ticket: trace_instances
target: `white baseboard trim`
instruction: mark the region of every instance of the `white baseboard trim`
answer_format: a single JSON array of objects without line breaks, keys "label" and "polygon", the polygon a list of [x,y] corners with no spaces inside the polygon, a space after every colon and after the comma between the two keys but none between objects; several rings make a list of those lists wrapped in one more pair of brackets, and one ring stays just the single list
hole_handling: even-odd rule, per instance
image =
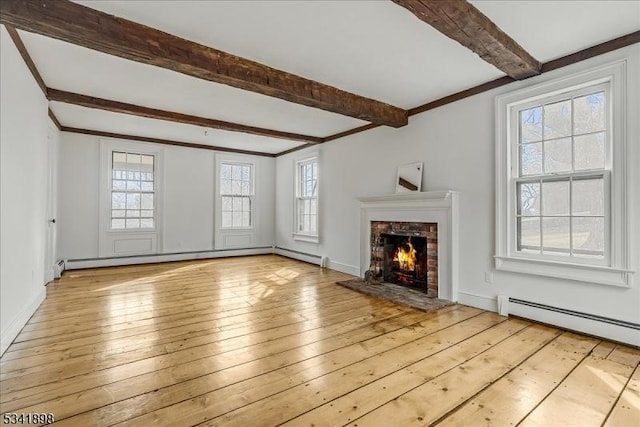
[{"label": "white baseboard trim", "polygon": [[[502,307],[511,315],[516,316],[574,331],[615,341],[640,347],[640,340],[639,325],[613,320],[567,310],[532,306],[511,301],[507,299],[507,307]],[[464,292],[459,292],[459,303],[494,312],[498,312],[498,302],[497,297],[490,297]]]},{"label": "white baseboard trim", "polygon": [[459,291],[458,292],[458,303],[494,312],[498,311],[497,301],[495,297],[490,297]]},{"label": "white baseboard trim", "polygon": [[268,254],[273,254],[275,250],[271,247],[236,249],[193,252],[162,254],[157,254],[141,256],[122,257],[70,260],[65,260],[65,270],[131,265],[177,261],[205,259],[240,256]]},{"label": "white baseboard trim", "polygon": [[587,315],[575,312],[565,313],[547,309],[509,301],[509,314],[528,319],[595,336],[640,347],[640,325],[608,319],[595,316],[591,318]]},{"label": "white baseboard trim", "polygon": [[[311,254],[279,247],[275,247],[274,253],[283,256],[317,265],[322,265],[323,257],[319,255]],[[328,259],[326,266],[327,268],[355,276],[359,276],[359,269],[358,267],[338,262]]]},{"label": "white baseboard trim", "polygon": [[360,268],[358,267],[333,261],[330,258],[327,267],[340,272],[352,275],[358,277],[360,276]]},{"label": "white baseboard trim", "polygon": [[274,252],[275,254],[280,255],[285,257],[302,261],[320,266],[321,262],[321,256],[312,254],[309,254],[284,248],[279,247],[275,247]]},{"label": "white baseboard trim", "polygon": [[44,300],[46,296],[46,288],[42,286],[41,290],[31,302],[23,308],[23,309],[0,333],[0,356],[4,353],[26,324],[30,318]]}]

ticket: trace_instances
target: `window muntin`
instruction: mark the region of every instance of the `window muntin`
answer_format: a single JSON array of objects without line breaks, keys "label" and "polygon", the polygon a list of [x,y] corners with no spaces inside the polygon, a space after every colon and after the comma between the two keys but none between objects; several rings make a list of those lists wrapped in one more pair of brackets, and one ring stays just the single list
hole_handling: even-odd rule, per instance
[{"label": "window muntin", "polygon": [[[629,123],[635,119],[627,107],[628,92],[627,61],[623,59],[578,73],[562,76],[558,78],[536,77],[540,82],[496,97],[496,269],[500,270],[610,286],[629,287],[632,281],[634,263],[631,242],[632,220],[637,214],[630,202],[632,170],[627,137],[632,127]],[[540,172],[521,174],[520,111],[599,93],[604,92],[604,145],[600,145],[597,135],[602,127],[602,119],[582,120],[578,111],[594,99],[583,99],[572,102],[571,145],[571,171],[559,172],[543,172],[543,155],[537,156]],[[544,201],[542,182],[564,179],[565,183],[556,187],[569,188],[569,209],[573,209],[573,217],[585,216],[584,221],[573,221],[579,229],[570,231],[569,240],[573,236],[575,249],[591,251],[604,246],[604,256],[589,254],[563,255],[543,251],[544,239],[542,235],[539,252],[537,237],[524,242],[536,246],[533,253],[518,250],[518,215],[539,216],[540,220],[523,221],[534,226],[535,230],[542,230],[542,219],[549,211],[542,212]],[[528,202],[519,199],[522,193],[531,189],[518,184],[536,180],[541,187],[532,189],[540,192]],[[604,218],[604,245],[592,237],[591,231],[598,231],[599,216]],[[580,192],[600,192],[601,183],[605,196],[590,197],[586,201],[572,197]],[[528,142],[540,142],[540,150],[544,150],[544,132],[541,121],[538,128],[543,134]],[[566,211],[566,202],[551,206],[553,212]],[[567,245],[567,235],[564,231],[555,246]],[[590,232],[581,234],[580,229],[584,224]],[[592,155],[593,150],[604,155]],[[567,184],[565,179],[576,180]],[[558,135],[556,139],[568,137]]]},{"label": "window muntin", "polygon": [[297,163],[296,207],[296,233],[306,235],[317,236],[318,232],[318,164],[317,159],[313,158]]},{"label": "window muntin", "polygon": [[154,173],[155,159],[154,155],[116,151],[111,151],[111,210],[110,229],[116,230],[155,229],[155,188]]},{"label": "window muntin", "polygon": [[253,179],[253,165],[242,163],[221,163],[220,168],[221,221],[221,228],[248,228],[252,226]]},{"label": "window muntin", "polygon": [[600,84],[528,104],[517,109],[516,164],[515,172],[516,228],[515,251],[524,255],[578,259],[606,260],[610,236],[608,230],[609,182],[610,168],[607,161],[608,142],[610,126],[607,86]]}]

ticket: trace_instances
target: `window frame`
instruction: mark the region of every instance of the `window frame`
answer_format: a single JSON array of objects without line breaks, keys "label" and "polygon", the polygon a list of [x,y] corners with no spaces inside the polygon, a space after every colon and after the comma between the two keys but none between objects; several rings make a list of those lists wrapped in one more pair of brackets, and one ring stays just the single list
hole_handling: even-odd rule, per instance
[{"label": "window frame", "polygon": [[[97,195],[99,207],[98,218],[98,258],[109,257],[130,256],[159,253],[163,247],[164,209],[164,149],[161,145],[121,139],[107,138],[99,138],[99,159],[100,165],[99,180]],[[111,225],[112,162],[113,151],[134,153],[154,156],[154,228],[118,229],[112,229]],[[121,248],[128,245],[133,246],[129,248]],[[146,245],[145,249],[140,247]]]},{"label": "window frame", "polygon": [[[320,168],[319,153],[315,151],[294,160],[294,183],[293,206],[293,240],[315,243],[319,243],[320,231]],[[299,202],[309,199],[316,199],[316,233],[300,231],[300,227]],[[302,196],[302,186],[303,182],[302,175],[302,169],[304,166],[312,163],[316,164],[316,197]]]},{"label": "window frame", "polygon": [[[158,226],[157,211],[157,184],[156,180],[157,176],[157,153],[142,152],[139,150],[131,149],[125,150],[114,147],[109,149],[110,158],[108,167],[110,176],[109,189],[110,203],[108,227],[110,232],[125,232],[148,231],[152,232],[157,230]],[[147,191],[139,190],[138,193],[143,194],[153,194],[153,214],[152,218],[154,227],[148,227],[126,228],[126,221],[127,217],[122,217],[125,221],[125,227],[121,228],[113,228],[113,219],[121,219],[118,217],[113,217],[113,212],[112,197],[114,192],[119,193],[125,193],[125,195],[136,192],[125,189],[123,190],[114,190],[113,185],[114,159],[114,153],[119,153],[127,155],[132,154],[132,155],[149,156],[153,158],[153,181],[153,191]],[[140,216],[140,220],[149,218]],[[148,210],[140,208],[139,211]],[[130,180],[124,179],[125,182]],[[125,211],[129,209],[124,208]]]},{"label": "window frame", "polygon": [[[610,230],[611,221],[610,216],[610,209],[611,205],[610,198],[610,170],[591,170],[591,171],[557,174],[545,176],[541,175],[523,178],[512,178],[512,186],[509,191],[513,191],[514,203],[514,214],[510,215],[510,220],[512,221],[511,228],[516,231],[516,236],[511,242],[512,245],[510,249],[514,257],[529,259],[545,260],[561,262],[569,262],[577,264],[610,266],[611,242],[611,233],[605,233],[604,240],[604,256],[601,258],[591,258],[569,257],[562,255],[544,254],[544,235],[541,231],[541,243],[542,253],[538,253],[528,252],[524,253],[518,249],[518,237],[517,233],[518,227],[517,222],[519,217],[528,218],[567,218],[570,222],[570,234],[569,238],[571,239],[571,219],[575,217],[584,217],[577,215],[555,216],[549,215],[527,216],[518,214],[518,195],[517,185],[520,183],[536,183],[568,181],[569,182],[582,180],[595,179],[602,176],[604,189],[604,210],[603,214],[604,220],[604,230]],[[572,193],[570,188],[570,194],[569,205],[571,211],[572,199]],[[571,245],[569,251],[573,252]]]},{"label": "window frame", "polygon": [[[221,231],[238,230],[253,230],[255,226],[255,163],[246,161],[225,159],[220,159],[218,166],[217,181],[219,208],[217,212],[220,218],[219,227]],[[250,195],[229,193],[222,193],[222,176],[221,178],[222,168],[224,165],[235,166],[248,166],[250,169]],[[249,226],[229,227],[224,227],[222,222],[223,204],[222,199],[225,197],[232,197],[232,204],[235,197],[248,198],[250,205],[250,213]]]},{"label": "window frame", "polygon": [[[590,265],[610,266],[611,240],[611,231],[607,232],[611,227],[610,209],[611,203],[610,192],[612,163],[611,158],[611,146],[613,139],[611,114],[611,85],[610,81],[589,85],[585,85],[576,89],[571,88],[551,96],[539,95],[527,101],[517,102],[509,106],[510,123],[516,124],[509,129],[511,145],[510,154],[511,169],[509,191],[514,200],[512,206],[514,210],[509,216],[511,228],[517,233],[514,239],[510,239],[511,246],[510,251],[514,257],[528,259],[545,260]],[[528,182],[554,182],[567,180],[571,182],[575,179],[583,179],[602,175],[604,182],[604,254],[604,258],[577,258],[560,255],[544,254],[544,236],[541,231],[541,247],[543,254],[524,253],[518,249],[518,223],[518,206],[517,187],[519,183]],[[606,141],[603,168],[586,170],[555,173],[545,173],[543,169],[539,174],[525,175],[521,176],[519,133],[520,121],[518,116],[520,111],[543,105],[552,104],[563,100],[581,97],[591,93],[601,91],[605,93],[605,126]],[[543,149],[541,156],[544,166],[544,147],[546,140],[541,140]],[[570,222],[570,228],[572,215],[566,215]],[[569,205],[571,211],[571,187]],[[574,160],[572,142],[572,165]],[[569,138],[574,138],[573,130]],[[540,218],[546,217],[541,213]]]},{"label": "window frame", "polygon": [[[624,287],[630,286],[630,244],[628,235],[630,217],[629,206],[629,167],[627,159],[626,126],[626,60],[614,63],[562,78],[558,78],[498,96],[495,102],[496,126],[496,269],[500,270]],[[603,175],[605,190],[605,259],[576,258],[559,255],[530,254],[517,250],[517,182],[544,179],[544,180],[585,175]],[[530,106],[550,103],[570,96],[574,97],[586,92],[598,91],[599,87],[606,87],[607,119],[611,126],[605,130],[607,137],[604,169],[565,173],[536,175],[519,177],[519,163],[518,138],[519,123],[518,112]]]}]

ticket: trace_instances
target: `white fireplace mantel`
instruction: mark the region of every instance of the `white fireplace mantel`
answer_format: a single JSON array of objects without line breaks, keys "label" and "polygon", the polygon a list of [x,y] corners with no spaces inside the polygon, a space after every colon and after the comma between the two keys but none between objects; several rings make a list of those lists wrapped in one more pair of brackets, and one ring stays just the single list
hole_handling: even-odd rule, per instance
[{"label": "white fireplace mantel", "polygon": [[371,252],[371,221],[438,223],[438,290],[439,298],[457,302],[458,294],[458,204],[459,193],[454,191],[433,191],[431,192],[416,192],[374,196],[358,197],[361,205],[360,228],[360,276],[364,278],[364,274],[369,268]]}]

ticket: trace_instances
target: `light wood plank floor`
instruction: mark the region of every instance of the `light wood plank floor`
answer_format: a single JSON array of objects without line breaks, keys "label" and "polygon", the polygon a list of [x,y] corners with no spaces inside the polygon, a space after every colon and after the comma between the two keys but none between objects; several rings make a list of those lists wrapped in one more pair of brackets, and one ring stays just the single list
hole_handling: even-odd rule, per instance
[{"label": "light wood plank floor", "polygon": [[53,413],[58,425],[81,426],[133,425],[290,426],[398,426],[421,425],[468,426],[638,426],[640,418],[640,350],[456,304],[428,314],[360,294],[334,284],[350,276],[277,256],[257,256],[66,272],[61,280],[49,285],[46,299],[0,361],[0,409],[2,413]]}]

